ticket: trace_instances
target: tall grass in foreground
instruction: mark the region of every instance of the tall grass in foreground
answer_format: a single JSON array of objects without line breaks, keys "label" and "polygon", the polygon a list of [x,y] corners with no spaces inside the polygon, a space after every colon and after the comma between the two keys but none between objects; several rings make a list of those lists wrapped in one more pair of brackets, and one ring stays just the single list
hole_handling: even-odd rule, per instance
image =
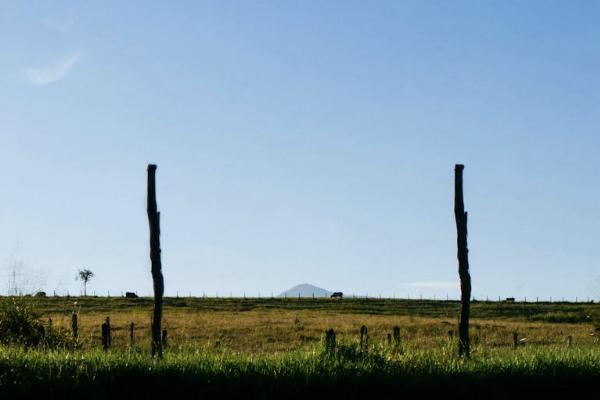
[{"label": "tall grass in foreground", "polygon": [[53,351],[29,350],[13,347],[0,347],[0,394],[2,398],[29,397],[33,396],[102,398],[111,397],[154,397],[160,394],[190,398],[205,396],[209,398],[266,398],[283,396],[289,398],[329,395],[339,398],[356,398],[364,396],[392,397],[411,394],[444,394],[445,399],[466,396],[500,398],[533,393],[550,397],[583,394],[596,389],[600,380],[600,348],[591,347],[569,348],[523,348],[512,351],[493,349],[474,353],[470,360],[457,359],[453,345],[434,350],[407,348],[397,351],[383,345],[371,347],[367,353],[359,351],[353,344],[341,344],[335,352],[327,354],[317,347],[310,351],[296,351],[258,356],[212,349],[182,350],[172,349],[166,352],[163,360],[153,359],[139,349],[112,352],[59,350]]}]

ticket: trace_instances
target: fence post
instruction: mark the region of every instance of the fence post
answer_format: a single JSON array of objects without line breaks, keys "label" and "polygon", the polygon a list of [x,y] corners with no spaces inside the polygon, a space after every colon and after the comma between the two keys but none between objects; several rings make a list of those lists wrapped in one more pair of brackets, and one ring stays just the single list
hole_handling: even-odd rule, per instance
[{"label": "fence post", "polygon": [[163,329],[162,332],[162,343],[163,349],[167,347],[167,329]]},{"label": "fence post", "polygon": [[513,349],[516,349],[518,346],[518,334],[519,333],[515,332],[513,334]]},{"label": "fence post", "polygon": [[102,325],[102,345],[104,350],[108,350],[111,345],[112,340],[111,339],[111,333],[110,320],[107,316],[105,321]]},{"label": "fence post", "polygon": [[459,356],[470,357],[469,329],[470,301],[471,297],[471,279],[469,271],[468,251],[467,242],[467,219],[468,215],[465,211],[463,195],[463,175],[464,165],[455,164],[455,203],[454,208],[457,232],[457,255],[459,266],[459,273],[461,288],[461,307],[459,327]]},{"label": "fence post", "polygon": [[360,329],[360,351],[365,353],[368,349],[368,328],[364,325],[362,325]]},{"label": "fence post", "polygon": [[398,326],[394,326],[393,329],[393,335],[394,345],[397,347],[399,347],[401,338],[400,337],[400,329]]},{"label": "fence post", "polygon": [[72,338],[76,340],[78,339],[78,315],[74,312],[72,315],[71,324]]},{"label": "fence post", "polygon": [[160,240],[160,214],[157,207],[155,177],[157,166],[153,164],[148,164],[147,201],[147,210],[150,232],[150,247],[151,271],[153,280],[154,298],[154,304],[152,330],[152,348],[151,352],[152,356],[162,357],[161,327],[162,319],[162,308],[164,289],[164,280],[162,270]]},{"label": "fence post", "polygon": [[134,344],[134,338],[135,326],[134,322],[131,322],[130,325],[129,330],[130,346],[133,346]]},{"label": "fence post", "polygon": [[572,347],[572,337],[570,334],[567,338],[567,341],[568,347]]},{"label": "fence post", "polygon": [[325,336],[325,350],[327,354],[330,354],[334,353],[336,346],[336,336],[335,331],[331,328],[326,331]]}]

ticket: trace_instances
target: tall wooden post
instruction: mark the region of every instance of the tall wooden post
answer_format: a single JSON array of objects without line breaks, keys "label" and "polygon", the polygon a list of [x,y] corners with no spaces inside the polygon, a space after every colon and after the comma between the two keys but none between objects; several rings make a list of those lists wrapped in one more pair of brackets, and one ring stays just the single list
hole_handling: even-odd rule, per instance
[{"label": "tall wooden post", "polygon": [[150,247],[151,271],[153,280],[154,296],[154,307],[152,323],[152,356],[162,357],[161,322],[162,324],[162,305],[164,290],[164,282],[162,273],[160,240],[160,214],[157,209],[156,195],[155,176],[157,166],[149,163],[148,168],[148,182],[147,189],[148,193],[147,204],[147,210],[150,232]]},{"label": "tall wooden post", "polygon": [[459,273],[461,289],[461,310],[459,324],[459,356],[470,357],[469,329],[470,301],[471,293],[471,280],[469,270],[467,238],[467,212],[465,212],[463,193],[463,175],[464,165],[458,164],[455,167],[455,203],[454,207],[457,231],[457,255],[459,267]]}]

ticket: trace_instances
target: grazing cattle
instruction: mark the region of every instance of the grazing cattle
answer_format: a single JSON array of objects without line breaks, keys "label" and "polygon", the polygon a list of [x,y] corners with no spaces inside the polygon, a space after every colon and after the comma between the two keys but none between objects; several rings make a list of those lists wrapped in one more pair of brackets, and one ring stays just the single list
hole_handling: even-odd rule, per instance
[{"label": "grazing cattle", "polygon": [[341,292],[335,292],[329,297],[334,298],[341,298],[339,299],[343,298],[343,293]]},{"label": "grazing cattle", "polygon": [[509,297],[505,299],[505,302],[513,303],[515,302],[515,298],[513,297]]},{"label": "grazing cattle", "polygon": [[138,298],[138,295],[136,293],[132,292],[126,292],[125,295],[126,298]]}]

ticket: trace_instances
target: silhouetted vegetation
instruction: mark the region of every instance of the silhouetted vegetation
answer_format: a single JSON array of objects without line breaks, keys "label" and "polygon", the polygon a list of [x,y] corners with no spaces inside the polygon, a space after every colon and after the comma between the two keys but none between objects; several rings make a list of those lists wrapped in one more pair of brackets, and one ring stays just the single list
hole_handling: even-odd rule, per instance
[{"label": "silhouetted vegetation", "polygon": [[63,347],[73,347],[74,343],[69,336],[64,330],[54,328],[50,318],[45,326],[41,319],[41,314],[35,311],[31,302],[26,302],[16,298],[5,298],[0,301],[0,344],[9,345],[21,345],[27,348],[39,346],[52,349]]},{"label": "silhouetted vegetation", "polygon": [[87,296],[87,285],[89,282],[94,276],[95,275],[91,270],[87,269],[81,269],[78,271],[77,278],[78,280],[82,281],[84,289],[84,296]]}]

